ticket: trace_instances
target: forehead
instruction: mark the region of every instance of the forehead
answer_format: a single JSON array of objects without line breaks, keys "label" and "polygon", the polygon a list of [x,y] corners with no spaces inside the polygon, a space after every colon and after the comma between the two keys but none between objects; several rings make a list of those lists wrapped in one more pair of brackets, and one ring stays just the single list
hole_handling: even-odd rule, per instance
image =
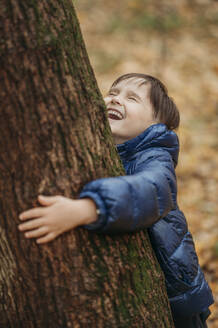
[{"label": "forehead", "polygon": [[123,90],[128,91],[132,91],[140,93],[146,93],[146,95],[149,88],[148,82],[145,79],[136,77],[130,77],[132,78],[127,78],[129,79],[122,80],[115,85],[110,88],[113,89],[117,89],[121,91]]}]

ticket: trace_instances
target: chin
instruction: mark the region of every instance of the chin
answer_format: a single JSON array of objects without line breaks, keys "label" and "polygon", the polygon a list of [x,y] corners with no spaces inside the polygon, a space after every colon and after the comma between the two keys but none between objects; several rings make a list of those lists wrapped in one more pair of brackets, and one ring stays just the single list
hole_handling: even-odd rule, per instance
[{"label": "chin", "polygon": [[123,120],[114,120],[109,118],[109,122],[110,126],[113,126],[117,128],[118,129],[120,129],[123,125]]}]

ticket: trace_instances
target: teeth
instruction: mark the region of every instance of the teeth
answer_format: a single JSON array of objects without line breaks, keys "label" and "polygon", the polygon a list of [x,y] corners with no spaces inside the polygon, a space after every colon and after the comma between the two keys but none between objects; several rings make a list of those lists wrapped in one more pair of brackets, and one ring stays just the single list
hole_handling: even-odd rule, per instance
[{"label": "teeth", "polygon": [[108,110],[108,114],[113,114],[120,118],[121,120],[123,118],[122,114],[119,113],[113,110]]}]

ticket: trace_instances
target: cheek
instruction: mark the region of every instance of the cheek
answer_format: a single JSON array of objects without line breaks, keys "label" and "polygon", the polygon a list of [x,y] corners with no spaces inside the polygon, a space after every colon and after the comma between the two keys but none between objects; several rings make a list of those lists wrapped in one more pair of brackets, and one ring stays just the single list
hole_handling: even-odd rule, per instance
[{"label": "cheek", "polygon": [[132,106],[132,108],[128,110],[128,115],[129,119],[136,123],[137,123],[145,119],[145,117],[144,113],[141,112],[143,111],[137,110],[137,107],[136,106]]},{"label": "cheek", "polygon": [[144,121],[145,122],[153,120],[153,115],[151,111],[150,112],[149,108],[147,109],[143,109],[145,110],[141,111],[139,116],[140,116],[141,121]]}]

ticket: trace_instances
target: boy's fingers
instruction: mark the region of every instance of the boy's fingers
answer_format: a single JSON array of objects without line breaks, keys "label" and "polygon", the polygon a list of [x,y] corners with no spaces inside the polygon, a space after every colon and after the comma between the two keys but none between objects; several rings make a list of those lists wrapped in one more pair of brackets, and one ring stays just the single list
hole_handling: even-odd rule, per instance
[{"label": "boy's fingers", "polygon": [[34,208],[21,213],[19,216],[20,221],[21,220],[24,220],[32,218],[35,218],[43,215],[45,210],[44,208],[36,207],[38,208]]},{"label": "boy's fingers", "polygon": [[50,233],[49,233],[45,236],[36,240],[36,241],[38,244],[45,243],[52,241],[54,238],[55,240],[56,235],[52,232]]},{"label": "boy's fingers", "polygon": [[46,206],[51,205],[58,201],[61,197],[62,196],[49,196],[39,195],[38,197],[38,201],[41,202],[39,203]]},{"label": "boy's fingers", "polygon": [[34,238],[38,237],[43,236],[48,233],[48,228],[46,227],[41,227],[38,229],[36,229],[32,231],[26,232],[25,235],[26,238]]},{"label": "boy's fingers", "polygon": [[43,225],[44,221],[44,220],[39,218],[39,219],[32,220],[25,223],[19,225],[18,227],[20,231],[23,231],[37,228]]}]

